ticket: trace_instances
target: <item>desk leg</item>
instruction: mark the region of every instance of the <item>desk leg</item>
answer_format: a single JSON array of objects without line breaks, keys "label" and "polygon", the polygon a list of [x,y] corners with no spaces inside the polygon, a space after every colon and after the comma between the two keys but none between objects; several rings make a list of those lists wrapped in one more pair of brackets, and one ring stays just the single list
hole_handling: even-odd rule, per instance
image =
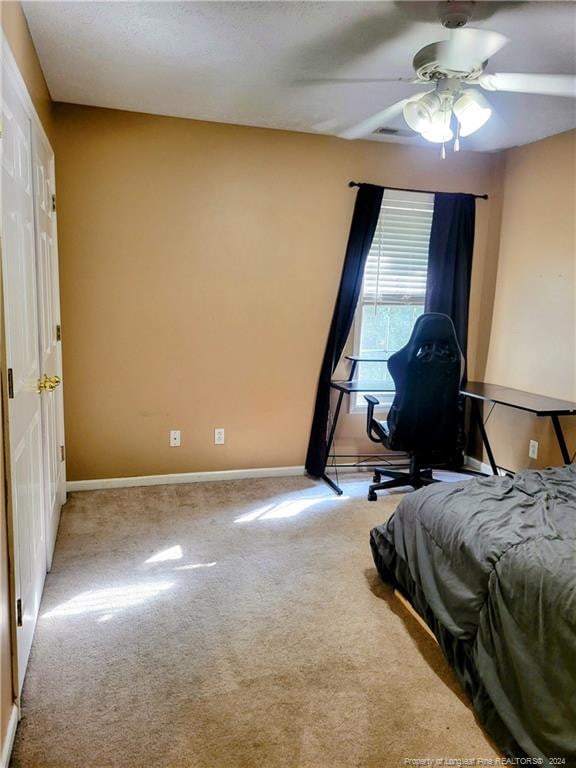
[{"label": "desk leg", "polygon": [[570,464],[571,462],[570,456],[567,448],[559,418],[555,413],[551,417],[552,422],[556,436],[560,449],[563,461],[566,464]]},{"label": "desk leg", "polygon": [[339,496],[343,494],[343,492],[341,488],[325,473],[321,476],[321,479],[329,485],[335,492]]},{"label": "desk leg", "polygon": [[[328,459],[333,442],[338,420],[344,393],[339,390],[338,398],[334,415],[331,425],[327,445],[327,459]],[[322,478],[338,495],[342,495],[342,490],[332,479],[327,476],[326,472],[323,472]]]},{"label": "desk leg", "polygon": [[498,469],[488,438],[484,425],[483,419],[483,415],[481,406],[481,402],[474,398],[470,398],[472,414],[480,431],[482,441],[486,450],[492,471],[494,475],[498,475]]},{"label": "desk leg", "polygon": [[327,443],[327,456],[329,455],[333,442],[338,420],[344,393],[339,390],[339,393],[336,407],[330,430],[330,431]]}]

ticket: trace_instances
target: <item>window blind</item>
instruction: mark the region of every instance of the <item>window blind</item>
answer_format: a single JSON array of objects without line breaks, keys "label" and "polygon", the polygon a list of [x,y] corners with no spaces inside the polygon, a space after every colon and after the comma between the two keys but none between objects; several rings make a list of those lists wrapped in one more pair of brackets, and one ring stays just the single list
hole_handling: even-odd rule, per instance
[{"label": "window blind", "polygon": [[434,204],[434,194],[391,190],[385,190],[379,220],[365,267],[362,292],[363,302],[371,303],[399,304],[404,303],[423,303],[426,289],[428,254]]}]

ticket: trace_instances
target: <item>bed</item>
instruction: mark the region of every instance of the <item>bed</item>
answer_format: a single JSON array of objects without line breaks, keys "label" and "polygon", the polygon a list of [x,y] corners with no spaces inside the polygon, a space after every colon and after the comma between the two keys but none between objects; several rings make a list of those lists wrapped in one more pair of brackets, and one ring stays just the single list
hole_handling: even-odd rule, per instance
[{"label": "bed", "polygon": [[371,531],[370,539],[375,563],[382,578],[398,587],[432,630],[489,734],[507,756],[540,758],[542,765],[576,765],[576,468],[572,465],[539,471],[526,471],[511,477],[476,478],[457,483],[440,483],[405,496],[389,520]]}]

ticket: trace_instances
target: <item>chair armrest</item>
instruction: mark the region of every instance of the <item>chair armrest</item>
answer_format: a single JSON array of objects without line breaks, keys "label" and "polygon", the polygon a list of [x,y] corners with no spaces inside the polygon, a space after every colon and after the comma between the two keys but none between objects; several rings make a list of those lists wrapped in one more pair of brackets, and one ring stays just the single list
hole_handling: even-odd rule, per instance
[{"label": "chair armrest", "polygon": [[364,395],[364,399],[366,400],[368,405],[367,410],[367,434],[370,440],[377,443],[381,443],[381,439],[378,437],[374,437],[372,423],[374,419],[374,410],[375,406],[379,405],[379,400],[371,395]]}]

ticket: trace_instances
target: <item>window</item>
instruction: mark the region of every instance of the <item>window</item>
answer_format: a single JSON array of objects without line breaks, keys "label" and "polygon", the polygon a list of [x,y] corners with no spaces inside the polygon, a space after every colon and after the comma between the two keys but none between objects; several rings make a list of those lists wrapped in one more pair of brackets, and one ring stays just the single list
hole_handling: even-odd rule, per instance
[{"label": "window", "polygon": [[[428,253],[434,203],[434,194],[385,190],[379,219],[371,248],[366,263],[361,294],[354,324],[354,354],[378,357],[384,352],[395,352],[407,342],[416,318],[423,312],[427,277]],[[368,363],[359,363],[357,378],[362,382],[383,381],[393,390],[394,384],[389,375],[386,363]],[[359,392],[351,402],[352,410],[365,409],[365,398]],[[391,402],[393,395],[376,394],[382,403]]]}]

